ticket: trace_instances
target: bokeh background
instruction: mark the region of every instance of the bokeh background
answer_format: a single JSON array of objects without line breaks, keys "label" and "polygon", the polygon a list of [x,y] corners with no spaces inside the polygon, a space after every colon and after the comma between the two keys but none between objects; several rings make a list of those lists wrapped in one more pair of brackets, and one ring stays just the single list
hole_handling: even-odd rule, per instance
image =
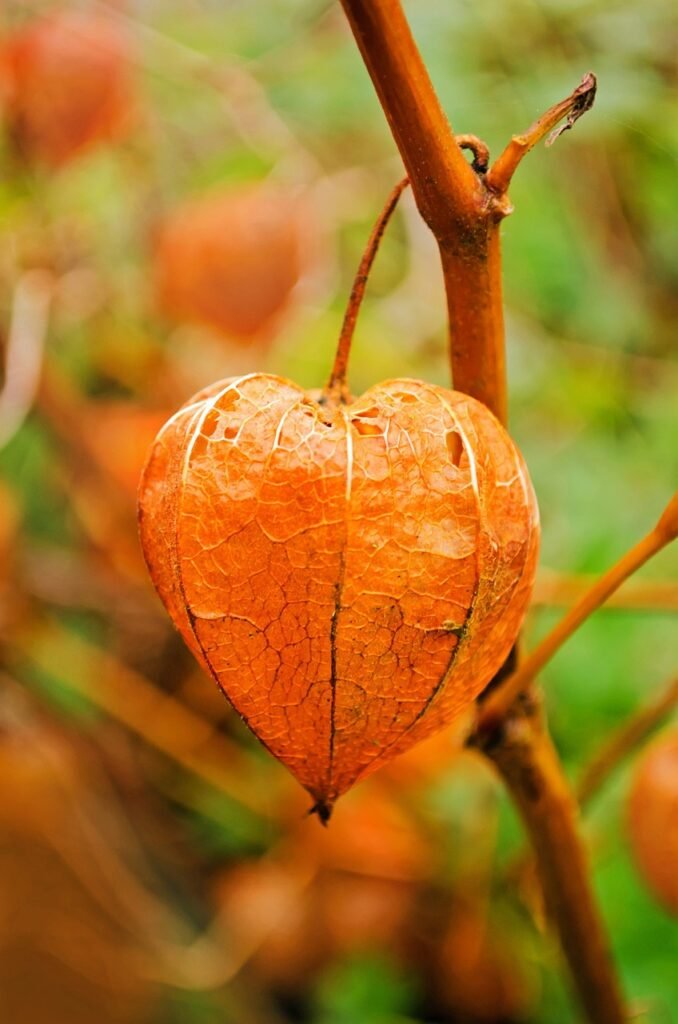
[{"label": "bokeh background", "polygon": [[[202,385],[235,372],[264,369],[318,387],[328,374],[346,297],[369,227],[403,168],[338,4],[327,0],[134,0],[115,4],[8,0],[1,18],[0,331],[4,370],[0,395],[0,613],[3,638],[0,703],[0,1019],[15,1024],[293,1024],[565,1023],[579,1019],[543,918],[516,816],[488,766],[463,749],[463,724],[411,753],[343,797],[327,832],[305,816],[308,799],[251,736],[182,647],[147,580],[136,536],[134,491],[146,448],[165,417]],[[487,0],[483,3],[418,0],[405,6],[455,131],[479,134],[494,152],[593,69],[601,83],[596,108],[552,148],[533,151],[511,187],[516,213],[503,225],[512,429],[530,465],[544,520],[541,570],[524,640],[532,645],[587,582],[651,526],[677,482],[678,374],[675,339],[678,308],[678,10],[671,0]],[[568,772],[575,781],[610,732],[661,690],[676,669],[677,556],[669,549],[580,630],[543,674],[549,720]],[[407,196],[381,249],[357,332],[350,373],[355,393],[384,377],[408,375],[448,384],[443,297],[435,248]],[[632,757],[621,765],[586,809],[584,828],[616,958],[638,1022],[677,1021],[676,928],[633,867],[625,825]]]}]

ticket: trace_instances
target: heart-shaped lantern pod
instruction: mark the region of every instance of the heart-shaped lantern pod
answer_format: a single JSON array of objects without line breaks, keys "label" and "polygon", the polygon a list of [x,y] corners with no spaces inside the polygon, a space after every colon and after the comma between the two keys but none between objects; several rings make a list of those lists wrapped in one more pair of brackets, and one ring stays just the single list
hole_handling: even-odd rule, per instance
[{"label": "heart-shaped lantern pod", "polygon": [[[320,817],[326,820],[336,798],[379,766],[446,725],[475,699],[506,660],[522,623],[533,584],[538,546],[538,509],[522,457],[503,427],[486,407],[467,395],[412,379],[387,380],[353,401],[344,388],[347,347],[362,289],[360,284],[347,318],[330,384],[323,392],[310,393],[282,377],[258,373],[225,380],[198,394],[165,425],[154,443],[140,487],[140,518],[143,549],[154,584],[187,644],[255,734],[311,794]],[[363,282],[383,225],[376,228],[358,277]]]}]

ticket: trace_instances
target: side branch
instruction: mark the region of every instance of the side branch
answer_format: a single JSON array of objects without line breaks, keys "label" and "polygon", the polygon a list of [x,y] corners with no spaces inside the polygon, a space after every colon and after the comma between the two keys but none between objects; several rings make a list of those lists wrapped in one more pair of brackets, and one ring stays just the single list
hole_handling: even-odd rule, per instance
[{"label": "side branch", "polygon": [[478,732],[490,732],[496,728],[524,689],[582,623],[608,599],[628,578],[668,544],[678,536],[678,492],[676,492],[654,528],[594,584],[524,660],[519,667],[497,686],[483,704],[476,728]]},{"label": "side branch", "polygon": [[[597,81],[595,75],[589,71],[584,77],[578,87],[565,99],[550,108],[522,134],[515,135],[489,170],[486,180],[486,184],[490,191],[502,195],[506,192],[515,171],[523,158],[547,133],[551,132],[546,144],[551,145],[563,132],[572,128],[578,119],[590,109],[594,103],[597,87]],[[566,123],[556,130],[556,126],[566,117]]]}]

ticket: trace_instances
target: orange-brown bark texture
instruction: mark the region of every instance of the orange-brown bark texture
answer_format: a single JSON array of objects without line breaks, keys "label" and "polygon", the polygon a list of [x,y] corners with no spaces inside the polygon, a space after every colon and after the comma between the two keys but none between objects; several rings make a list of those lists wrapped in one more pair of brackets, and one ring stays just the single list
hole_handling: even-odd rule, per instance
[{"label": "orange-brown bark texture", "polygon": [[535,573],[539,534],[536,502],[522,458],[503,427],[485,407],[466,395],[410,379],[382,382],[349,404],[339,404],[275,375],[253,374],[221,382],[195,397],[164,426],[152,449],[140,487],[141,538],[149,570],[161,597],[191,650],[264,745],[289,768],[326,814],[339,794],[401,752],[446,725],[480,693],[507,657],[524,617]]}]

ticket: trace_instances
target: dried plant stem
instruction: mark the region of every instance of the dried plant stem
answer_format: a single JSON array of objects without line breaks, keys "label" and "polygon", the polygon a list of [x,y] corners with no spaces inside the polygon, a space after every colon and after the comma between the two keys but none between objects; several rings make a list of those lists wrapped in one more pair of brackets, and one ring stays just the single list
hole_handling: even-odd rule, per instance
[{"label": "dried plant stem", "polygon": [[666,687],[655,694],[612,734],[607,739],[585,767],[576,786],[576,795],[581,805],[589,802],[599,791],[618,766],[678,705],[678,676]]},{"label": "dried plant stem", "polygon": [[[610,736],[606,738],[600,747],[583,769],[573,791],[579,804],[582,808],[594,798],[617,768],[678,705],[678,676],[666,687],[655,694]],[[530,851],[520,851],[508,864],[504,873],[506,881],[525,893],[525,899],[534,913],[540,912],[539,901],[535,904],[534,882],[535,878],[535,861]]]},{"label": "dried plant stem", "polygon": [[484,402],[504,422],[506,418],[506,385],[503,353],[504,329],[500,282],[497,233],[500,219],[508,210],[498,198],[488,193],[479,174],[468,163],[439,102],[398,0],[341,0],[388,120],[409,175],[417,205],[439,243],[448,303],[449,328],[452,341],[451,358],[454,386]]},{"label": "dried plant stem", "polygon": [[622,583],[675,538],[678,525],[678,492],[673,497],[655,527],[594,584],[570,610],[555,627],[525,659],[516,670],[506,677],[484,702],[477,727],[477,732],[491,732],[501,721],[524,689],[582,623],[595,611],[620,587]]},{"label": "dried plant stem", "polygon": [[480,746],[499,771],[517,806],[531,841],[550,919],[555,923],[582,1004],[592,1024],[622,1024],[626,1019],[621,992],[609,954],[604,928],[596,904],[589,878],[589,866],[578,832],[578,812],[576,802],[564,776],[560,762],[544,724],[539,710],[531,698],[525,698],[503,721],[499,737],[483,737]]},{"label": "dried plant stem", "polygon": [[490,221],[479,252],[462,241],[441,243],[440,248],[450,327],[450,355],[454,388],[472,395],[489,407],[501,422],[507,422],[506,374],[499,223]]},{"label": "dried plant stem", "polygon": [[[455,136],[436,95],[424,63],[414,41],[399,0],[341,0],[404,162],[419,210],[436,237],[440,251],[448,305],[451,364],[454,387],[481,400],[505,423],[507,412],[499,232],[500,222],[512,209],[505,190],[519,161],[543,134],[565,117],[569,126],[591,106],[595,92],[595,78],[589,74],[572,95],[546,112],[523,137],[524,144],[514,140],[486,176],[487,147],[473,135]],[[474,150],[474,166],[468,164],[461,147]]]},{"label": "dried plant stem", "polygon": [[325,391],[326,397],[345,402],[348,398],[347,373],[350,350],[356,323],[364,295],[370,271],[384,233],[402,193],[409,183],[409,179],[405,177],[393,189],[371,233],[354,280],[341,331],[334,363]]},{"label": "dried plant stem", "polygon": [[445,224],[445,233],[451,237],[462,220],[472,224],[476,219],[476,208],[480,190],[477,178],[454,138],[451,127],[435,93],[426,68],[414,41],[399,0],[342,0],[343,6],[387,117],[410,178],[418,205],[425,219],[435,232]]},{"label": "dried plant stem", "polygon": [[[482,401],[505,423],[507,407],[499,234],[499,223],[512,209],[502,185],[489,189],[482,172],[467,162],[443,112],[410,31],[399,0],[341,0],[403,159],[419,209],[439,244],[447,297],[454,387]],[[547,902],[552,912],[580,999],[592,1024],[623,1024],[626,1017],[620,990],[607,954],[602,924],[597,913],[577,829],[575,806],[545,726],[536,724],[521,700],[514,702],[505,728],[477,736],[477,744],[498,767],[512,794],[534,843]],[[569,104],[558,116],[568,116],[574,112]]]}]

